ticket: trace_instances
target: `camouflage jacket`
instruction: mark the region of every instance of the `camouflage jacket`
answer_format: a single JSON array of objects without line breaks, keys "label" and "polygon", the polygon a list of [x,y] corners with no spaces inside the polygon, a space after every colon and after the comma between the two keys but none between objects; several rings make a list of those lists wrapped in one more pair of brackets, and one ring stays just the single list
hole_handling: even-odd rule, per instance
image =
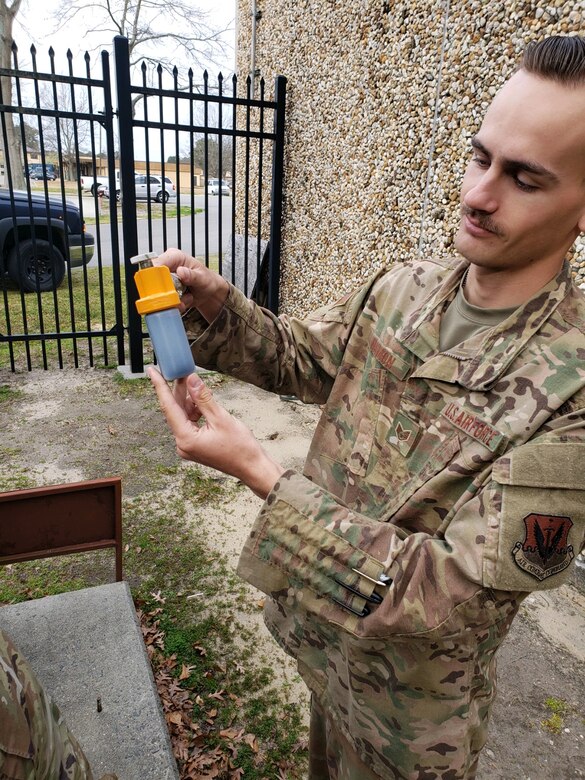
[{"label": "camouflage jacket", "polygon": [[[78,742],[69,731],[58,708],[47,695],[26,661],[7,635],[0,629],[0,780],[92,780],[93,774]],[[107,775],[101,780],[116,780],[115,775]]]},{"label": "camouflage jacket", "polygon": [[498,326],[440,354],[438,345],[441,315],[455,296],[466,262],[427,262],[400,264],[370,280],[361,290],[301,321],[261,310],[233,288],[221,313],[208,329],[195,315],[185,318],[197,362],[273,391],[293,394],[324,407],[302,474],[286,471],[265,501],[243,551],[238,568],[243,577],[274,598],[266,607],[266,623],[282,647],[297,658],[302,676],[366,764],[385,778],[470,778],[485,739],[487,718],[494,691],[494,655],[527,591],[558,586],[568,578],[571,562],[583,546],[585,523],[585,362],[585,303],[565,264],[558,277]]}]

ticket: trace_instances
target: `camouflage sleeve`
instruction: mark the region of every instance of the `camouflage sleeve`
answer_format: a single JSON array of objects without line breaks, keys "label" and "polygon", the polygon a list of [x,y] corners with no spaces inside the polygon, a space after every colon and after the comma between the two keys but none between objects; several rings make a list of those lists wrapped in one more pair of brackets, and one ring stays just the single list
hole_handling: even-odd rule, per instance
[{"label": "camouflage sleeve", "polygon": [[242,553],[238,573],[258,588],[290,605],[297,604],[358,635],[374,637],[422,633],[448,626],[458,608],[483,591],[525,592],[544,587],[555,587],[565,581],[571,561],[583,546],[585,534],[585,481],[581,467],[585,450],[585,434],[581,426],[575,430],[552,431],[509,452],[494,463],[449,510],[437,534],[406,533],[389,522],[375,521],[340,504],[331,494],[297,473],[286,471],[267,498]]},{"label": "camouflage sleeve", "polygon": [[92,772],[80,746],[67,727],[58,708],[46,693],[26,661],[6,634],[0,630],[0,777],[17,780],[92,780]]},{"label": "camouflage sleeve", "polygon": [[290,393],[309,403],[321,403],[327,398],[342,358],[348,339],[378,274],[360,289],[331,305],[323,307],[304,320],[282,315],[278,317],[248,299],[236,288],[231,286],[225,305],[215,321],[210,326],[194,311],[185,314],[184,322],[196,363],[202,367],[216,370],[273,392]]}]

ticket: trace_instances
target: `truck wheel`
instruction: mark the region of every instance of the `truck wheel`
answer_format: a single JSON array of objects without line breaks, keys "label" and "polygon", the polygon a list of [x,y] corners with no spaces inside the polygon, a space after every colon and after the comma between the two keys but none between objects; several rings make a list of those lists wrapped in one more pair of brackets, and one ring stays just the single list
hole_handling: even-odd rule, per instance
[{"label": "truck wheel", "polygon": [[9,277],[25,292],[48,291],[58,288],[62,282],[65,274],[65,262],[62,254],[58,248],[47,241],[39,239],[33,241],[29,239],[21,242],[10,251],[8,263]]}]

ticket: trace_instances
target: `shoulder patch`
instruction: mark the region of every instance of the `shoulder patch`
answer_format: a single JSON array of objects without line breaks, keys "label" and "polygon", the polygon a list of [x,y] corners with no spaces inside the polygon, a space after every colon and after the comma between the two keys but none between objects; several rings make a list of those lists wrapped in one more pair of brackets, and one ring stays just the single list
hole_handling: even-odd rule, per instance
[{"label": "shoulder patch", "polygon": [[574,557],[573,546],[568,544],[568,536],[573,523],[571,519],[567,517],[532,513],[524,517],[525,532],[524,541],[517,541],[512,551],[512,556],[519,567],[540,581],[556,574],[568,567]]}]

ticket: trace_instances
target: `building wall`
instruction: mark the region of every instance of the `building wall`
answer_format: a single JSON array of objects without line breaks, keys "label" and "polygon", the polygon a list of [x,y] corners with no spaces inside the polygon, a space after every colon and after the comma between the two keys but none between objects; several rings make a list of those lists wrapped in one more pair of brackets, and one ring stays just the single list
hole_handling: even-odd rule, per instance
[{"label": "building wall", "polygon": [[[396,0],[257,0],[256,46],[252,53],[252,0],[238,0],[238,72],[241,77],[251,72],[253,57],[257,76],[271,86],[277,73],[287,77],[286,160],[281,309],[299,315],[355,287],[379,267],[420,254],[425,255],[449,252],[458,220],[458,190],[468,155],[470,137],[475,133],[494,94],[511,73],[527,41],[553,34],[584,31],[585,15],[582,0]],[[585,270],[585,244],[578,244],[573,267]]]}]

